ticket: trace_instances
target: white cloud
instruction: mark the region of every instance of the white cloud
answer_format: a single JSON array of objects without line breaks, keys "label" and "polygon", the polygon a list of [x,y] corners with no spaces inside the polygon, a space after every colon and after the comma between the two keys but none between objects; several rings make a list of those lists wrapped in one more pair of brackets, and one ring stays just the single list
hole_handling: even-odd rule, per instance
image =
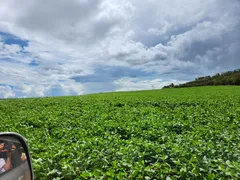
[{"label": "white cloud", "polygon": [[13,58],[18,59],[19,55],[18,54],[22,48],[19,45],[15,44],[10,45],[6,44],[3,44],[1,41],[0,44],[0,58]]},{"label": "white cloud", "polygon": [[0,98],[11,98],[15,97],[15,93],[13,91],[10,86],[4,85],[6,86],[0,86]]},{"label": "white cloud", "polygon": [[54,96],[60,95],[62,96],[71,95],[79,95],[84,93],[84,87],[80,84],[73,82],[69,81],[67,82],[58,82],[50,84],[49,83],[45,84],[39,84],[35,85],[29,84],[22,84],[18,86],[15,90],[18,94],[19,97],[36,97],[51,96],[55,95]]},{"label": "white cloud", "polygon": [[168,81],[164,81],[161,79],[160,79],[142,80],[137,78],[123,78],[116,80],[114,83],[117,87],[116,91],[127,91],[142,90],[159,89],[160,89],[164,86],[168,85],[172,83],[176,84],[183,83],[182,81],[172,80]]},{"label": "white cloud", "polygon": [[10,55],[18,53],[22,48],[18,45],[15,44],[11,45],[5,44],[4,46],[2,43],[2,46],[0,50],[1,50],[1,55],[6,55],[10,54]]}]

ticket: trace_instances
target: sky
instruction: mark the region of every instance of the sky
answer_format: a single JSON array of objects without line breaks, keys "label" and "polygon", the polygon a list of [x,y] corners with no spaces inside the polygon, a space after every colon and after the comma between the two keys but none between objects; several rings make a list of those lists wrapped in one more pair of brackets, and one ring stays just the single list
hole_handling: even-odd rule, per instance
[{"label": "sky", "polygon": [[11,98],[77,95],[102,92],[153,89],[159,89],[171,83],[178,84],[193,80],[198,77],[240,68],[240,0],[234,0],[125,0],[6,0],[0,0],[0,98]]}]

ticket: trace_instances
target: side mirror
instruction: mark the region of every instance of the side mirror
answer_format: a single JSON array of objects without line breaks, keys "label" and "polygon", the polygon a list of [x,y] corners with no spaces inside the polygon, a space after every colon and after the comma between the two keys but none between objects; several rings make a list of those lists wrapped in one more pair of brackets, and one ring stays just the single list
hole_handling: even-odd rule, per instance
[{"label": "side mirror", "polygon": [[33,180],[34,178],[32,167],[31,159],[28,147],[25,138],[20,135],[16,133],[0,133],[0,180]]}]

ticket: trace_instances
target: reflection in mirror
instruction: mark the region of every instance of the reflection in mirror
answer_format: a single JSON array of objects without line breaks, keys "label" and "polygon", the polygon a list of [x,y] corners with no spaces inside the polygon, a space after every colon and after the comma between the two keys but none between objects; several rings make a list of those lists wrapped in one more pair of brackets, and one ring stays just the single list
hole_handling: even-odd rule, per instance
[{"label": "reflection in mirror", "polygon": [[0,136],[0,180],[3,179],[13,179],[30,180],[30,170],[27,159],[26,153],[21,143],[16,139],[10,136]]}]

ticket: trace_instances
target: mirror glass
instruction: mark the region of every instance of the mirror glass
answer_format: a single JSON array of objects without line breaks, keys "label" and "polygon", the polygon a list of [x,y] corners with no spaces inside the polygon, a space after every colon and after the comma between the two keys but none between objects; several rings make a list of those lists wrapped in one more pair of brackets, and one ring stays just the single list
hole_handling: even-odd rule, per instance
[{"label": "mirror glass", "polygon": [[23,145],[19,142],[19,140],[11,136],[0,136],[0,180],[10,179],[25,180],[30,180],[31,178],[29,165],[27,159],[27,155]]}]

